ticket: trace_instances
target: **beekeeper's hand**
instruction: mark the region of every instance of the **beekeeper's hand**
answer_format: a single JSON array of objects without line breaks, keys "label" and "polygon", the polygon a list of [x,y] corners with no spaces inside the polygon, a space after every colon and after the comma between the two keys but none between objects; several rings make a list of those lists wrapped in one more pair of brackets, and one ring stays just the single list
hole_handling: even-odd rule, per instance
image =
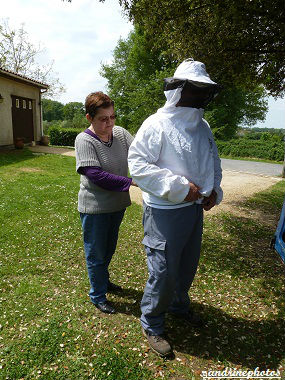
[{"label": "beekeeper's hand", "polygon": [[202,196],[199,191],[200,189],[200,187],[193,183],[189,182],[189,186],[190,188],[188,193],[184,200],[184,201],[191,202],[195,201],[202,197]]},{"label": "beekeeper's hand", "polygon": [[205,197],[202,203],[203,204],[203,208],[205,211],[209,211],[211,208],[215,206],[216,202],[217,194],[215,190],[213,190],[209,197]]}]

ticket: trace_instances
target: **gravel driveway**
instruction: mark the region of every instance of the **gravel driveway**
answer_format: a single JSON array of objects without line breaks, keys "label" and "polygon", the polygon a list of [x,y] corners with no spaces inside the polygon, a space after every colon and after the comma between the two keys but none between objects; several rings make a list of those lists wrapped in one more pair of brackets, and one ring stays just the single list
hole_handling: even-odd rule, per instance
[{"label": "gravel driveway", "polygon": [[[279,177],[271,177],[239,172],[224,170],[223,173],[222,187],[224,192],[224,198],[221,204],[208,212],[208,214],[212,214],[216,213],[220,211],[230,211],[234,204],[235,206],[238,202],[250,197],[254,194],[268,188],[282,179]],[[132,201],[139,204],[142,204],[142,196],[141,191],[139,188],[131,186],[130,192]]]}]

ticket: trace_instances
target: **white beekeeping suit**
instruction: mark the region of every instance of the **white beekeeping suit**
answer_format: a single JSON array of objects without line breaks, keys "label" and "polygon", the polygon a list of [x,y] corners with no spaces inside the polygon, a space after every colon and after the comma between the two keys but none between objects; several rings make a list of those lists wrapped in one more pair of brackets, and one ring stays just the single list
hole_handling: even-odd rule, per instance
[{"label": "white beekeeping suit", "polygon": [[[183,201],[189,192],[189,181],[200,187],[199,191],[203,197],[208,197],[214,189],[217,194],[216,205],[221,202],[223,195],[220,185],[222,177],[222,173],[220,161],[212,133],[208,124],[203,118],[204,109],[185,106],[176,106],[182,97],[183,88],[179,87],[164,92],[167,100],[164,106],[144,121],[135,138],[129,150],[128,162],[131,175],[136,183],[143,191],[143,200],[149,206],[157,208],[176,208],[188,206],[192,203]],[[215,85],[206,72],[204,64],[191,60],[186,60],[176,70],[173,79],[187,80],[196,83]],[[200,198],[194,203],[202,203],[204,198]]]}]

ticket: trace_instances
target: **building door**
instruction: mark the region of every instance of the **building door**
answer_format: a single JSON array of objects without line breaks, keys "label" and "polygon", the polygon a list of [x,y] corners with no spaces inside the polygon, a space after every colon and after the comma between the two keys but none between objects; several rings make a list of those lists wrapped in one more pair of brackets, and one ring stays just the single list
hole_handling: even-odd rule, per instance
[{"label": "building door", "polygon": [[17,138],[24,138],[24,142],[27,143],[34,141],[34,135],[33,112],[33,103],[32,99],[25,98],[16,96],[12,96],[12,114],[13,132],[13,136],[14,140]]}]

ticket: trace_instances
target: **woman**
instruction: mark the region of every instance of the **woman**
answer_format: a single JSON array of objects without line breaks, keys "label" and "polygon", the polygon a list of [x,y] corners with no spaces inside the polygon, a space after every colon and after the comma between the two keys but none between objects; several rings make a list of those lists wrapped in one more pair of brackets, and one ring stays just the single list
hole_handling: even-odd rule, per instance
[{"label": "woman", "polygon": [[133,138],[127,130],[115,125],[114,103],[108,96],[101,92],[96,92],[88,95],[85,102],[86,116],[91,125],[88,129],[78,135],[75,142],[76,158],[76,170],[80,175],[80,188],[78,198],[78,207],[82,224],[85,255],[88,274],[91,286],[89,295],[92,303],[102,312],[110,314],[116,313],[114,307],[107,301],[106,293],[112,291],[119,291],[121,287],[110,282],[109,277],[108,267],[116,248],[119,228],[123,218],[125,210],[131,203],[129,193],[130,186],[135,184],[127,176],[128,169],[127,162],[128,150]]}]

